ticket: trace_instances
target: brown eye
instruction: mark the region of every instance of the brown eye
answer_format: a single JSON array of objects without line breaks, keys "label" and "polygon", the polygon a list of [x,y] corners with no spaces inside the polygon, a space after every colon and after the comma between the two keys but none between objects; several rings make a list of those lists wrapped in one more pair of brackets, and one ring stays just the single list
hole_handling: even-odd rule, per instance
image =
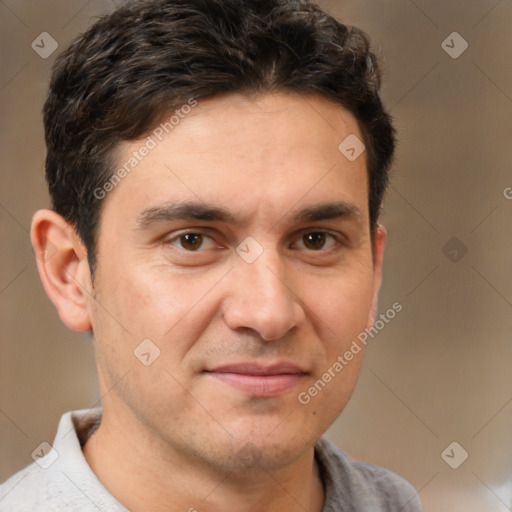
[{"label": "brown eye", "polygon": [[321,231],[319,232],[310,232],[303,234],[298,244],[304,246],[298,248],[304,248],[311,251],[318,251],[331,249],[338,245],[339,245],[339,241],[333,234],[326,232]]},{"label": "brown eye", "polygon": [[165,245],[174,247],[181,251],[202,253],[219,247],[217,243],[216,245],[215,239],[208,235],[199,231],[193,231],[191,230],[187,232],[182,231],[175,234],[172,238],[168,238],[163,241]]},{"label": "brown eye", "polygon": [[303,235],[303,240],[305,245],[308,249],[317,250],[322,249],[325,244],[326,240],[326,234],[319,232],[317,233],[310,233]]},{"label": "brown eye", "polygon": [[189,250],[194,251],[201,247],[203,241],[203,237],[201,234],[191,233],[180,235],[179,240],[183,248]]}]

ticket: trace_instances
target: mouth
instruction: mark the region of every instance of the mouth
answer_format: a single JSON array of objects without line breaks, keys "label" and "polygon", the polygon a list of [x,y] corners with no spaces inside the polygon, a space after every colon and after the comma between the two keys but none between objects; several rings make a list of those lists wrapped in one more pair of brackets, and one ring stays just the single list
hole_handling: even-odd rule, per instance
[{"label": "mouth", "polygon": [[252,396],[263,397],[274,397],[287,393],[297,386],[309,373],[293,363],[282,362],[271,365],[263,365],[252,363],[243,363],[220,366],[206,371],[209,376],[227,385]]}]

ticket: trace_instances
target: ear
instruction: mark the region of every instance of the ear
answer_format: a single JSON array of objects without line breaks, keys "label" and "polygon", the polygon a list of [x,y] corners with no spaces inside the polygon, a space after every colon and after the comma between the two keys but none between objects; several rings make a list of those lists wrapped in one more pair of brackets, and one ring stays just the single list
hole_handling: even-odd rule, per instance
[{"label": "ear", "polygon": [[374,323],[377,315],[378,305],[378,296],[382,279],[382,271],[383,257],[387,234],[385,227],[379,223],[375,231],[373,246],[373,266],[374,276],[372,304],[367,327],[370,328]]},{"label": "ear", "polygon": [[87,252],[80,238],[74,229],[62,216],[51,210],[38,210],[32,219],[31,232],[31,241],[36,257],[38,271],[44,288],[47,294],[56,307],[61,320],[68,327],[77,331],[88,331],[92,329],[88,305],[88,300],[92,292],[91,278],[87,258]]}]

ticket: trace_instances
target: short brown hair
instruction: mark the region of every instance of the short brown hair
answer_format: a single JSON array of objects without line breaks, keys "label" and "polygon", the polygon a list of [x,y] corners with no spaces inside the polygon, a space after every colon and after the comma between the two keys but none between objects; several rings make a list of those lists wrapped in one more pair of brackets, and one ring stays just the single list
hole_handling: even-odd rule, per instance
[{"label": "short brown hair", "polygon": [[95,245],[102,203],[93,191],[112,177],[115,163],[115,150],[120,142],[136,140],[145,136],[161,122],[163,116],[185,104],[192,98],[197,100],[229,93],[255,94],[278,91],[320,95],[341,105],[350,111],[358,121],[367,149],[370,227],[373,233],[378,219],[395,145],[394,129],[379,97],[380,75],[376,57],[369,49],[369,39],[361,30],[342,24],[310,2],[299,0],[139,0],[130,2],[100,19],[66,49],[55,61],[48,97],[44,107],[45,138],[47,147],[46,176],[54,209],[73,225],[86,246],[91,272],[95,265]]}]

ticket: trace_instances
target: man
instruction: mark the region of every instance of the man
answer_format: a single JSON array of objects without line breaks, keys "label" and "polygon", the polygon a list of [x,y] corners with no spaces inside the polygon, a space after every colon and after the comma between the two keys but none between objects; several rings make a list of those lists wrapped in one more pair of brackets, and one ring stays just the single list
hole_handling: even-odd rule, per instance
[{"label": "man", "polygon": [[102,409],[64,414],[51,452],[4,483],[0,491],[1,511],[289,511],[420,511],[417,492],[399,476],[376,466],[353,462],[339,449],[321,437],[346,405],[357,380],[365,345],[353,342],[374,323],[386,234],[377,221],[394,147],[394,131],[379,99],[380,73],[365,34],[333,19],[307,2],[271,0],[144,0],[129,3],[98,21],[57,59],[44,112],[47,149],[46,173],[54,209],[35,213],[31,234],[41,279],[65,326],[93,333]]}]

